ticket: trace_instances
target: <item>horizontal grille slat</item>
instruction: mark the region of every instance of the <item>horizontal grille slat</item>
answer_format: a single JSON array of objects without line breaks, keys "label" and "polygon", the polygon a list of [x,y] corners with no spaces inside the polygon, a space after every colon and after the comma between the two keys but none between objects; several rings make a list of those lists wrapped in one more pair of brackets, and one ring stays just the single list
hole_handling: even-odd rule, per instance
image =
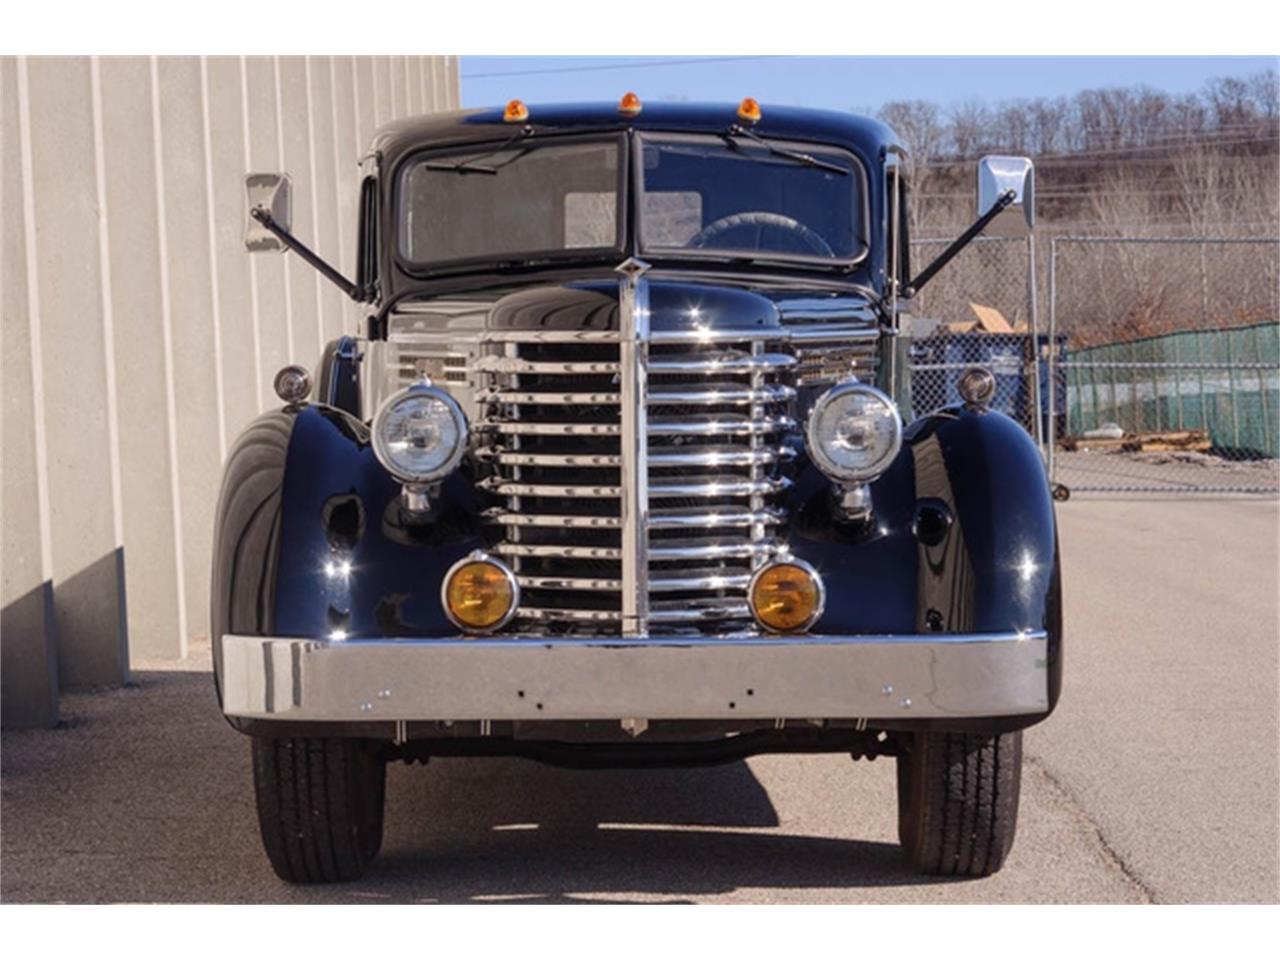
[{"label": "horizontal grille slat", "polygon": [[600,610],[569,608],[537,608],[522,605],[517,616],[530,620],[542,622],[554,622],[559,621],[601,623],[615,623],[622,618],[619,610]]},{"label": "horizontal grille slat", "polygon": [[481,403],[505,403],[529,405],[604,405],[619,404],[621,395],[615,393],[568,393],[544,391],[493,390],[480,393],[477,398]]},{"label": "horizontal grille slat", "polygon": [[518,557],[561,558],[592,560],[608,560],[615,561],[621,559],[621,549],[617,547],[584,546],[568,544],[536,544],[501,542],[492,547],[493,552],[503,556]]},{"label": "horizontal grille slat", "polygon": [[520,575],[516,579],[522,588],[581,591],[618,592],[621,588],[621,579],[604,579],[542,576]]},{"label": "horizontal grille slat", "polygon": [[755,388],[734,384],[717,384],[704,386],[672,387],[656,387],[649,392],[649,406],[688,405],[743,405],[784,402],[794,397],[796,391],[785,385],[771,385]]},{"label": "horizontal grille slat", "polygon": [[755,524],[778,524],[785,518],[780,511],[769,510],[717,509],[705,510],[696,508],[680,510],[650,510],[649,525],[651,529],[720,528],[750,527]]},{"label": "horizontal grille slat", "polygon": [[651,573],[650,584],[651,592],[662,593],[733,589],[746,589],[750,579],[750,573],[738,573],[720,570],[698,570],[686,571],[671,573],[656,571]]},{"label": "horizontal grille slat", "polygon": [[781,543],[770,541],[753,541],[746,539],[689,539],[687,540],[657,541],[650,544],[649,555],[651,561],[677,561],[707,559],[748,558],[765,558],[781,551],[783,547]]},{"label": "horizontal grille slat", "polygon": [[795,458],[796,452],[793,448],[782,446],[751,449],[743,447],[716,446],[712,447],[655,448],[649,451],[649,467],[730,466],[747,466],[772,464]]},{"label": "horizontal grille slat", "polygon": [[648,426],[649,436],[746,436],[776,433],[794,428],[795,422],[788,417],[770,416],[755,418],[743,415],[725,415],[712,416],[691,416],[679,418],[650,418]]},{"label": "horizontal grille slat", "polygon": [[618,498],[621,494],[621,488],[616,486],[559,485],[538,483],[523,483],[503,480],[497,477],[489,477],[477,483],[480,488],[496,494],[507,496],[530,496],[577,499],[578,498],[607,499]]},{"label": "horizontal grille slat", "polygon": [[618,373],[620,368],[618,362],[534,361],[508,357],[480,357],[476,363],[476,371],[484,373],[507,374],[582,375],[598,374],[613,375]]},{"label": "horizontal grille slat", "polygon": [[649,618],[651,623],[664,624],[699,623],[746,619],[750,617],[750,610],[745,600],[715,599],[697,601],[657,602],[651,604]]},{"label": "horizontal grille slat", "polygon": [[621,464],[621,457],[617,454],[578,454],[540,453],[509,450],[493,447],[477,450],[477,457],[503,465],[522,466],[541,466],[575,468],[618,468]]},{"label": "horizontal grille slat", "polygon": [[795,357],[789,354],[755,354],[739,351],[705,353],[688,357],[667,354],[657,358],[651,358],[648,364],[648,372],[659,374],[700,374],[751,373],[757,371],[777,371],[789,369],[797,363]]},{"label": "horizontal grille slat", "polygon": [[564,529],[617,529],[621,527],[621,520],[616,516],[569,515],[537,514],[524,512],[518,513],[496,508],[485,512],[484,517],[491,522],[512,526],[546,527]]},{"label": "horizontal grille slat", "polygon": [[791,481],[784,477],[758,479],[738,478],[726,476],[694,477],[678,480],[661,480],[651,479],[649,486],[649,499],[734,497],[771,494],[784,490],[791,485]]},{"label": "horizontal grille slat", "polygon": [[619,436],[621,427],[617,424],[593,423],[558,423],[511,421],[498,421],[486,418],[474,426],[479,431],[495,431],[502,434],[533,436]]}]

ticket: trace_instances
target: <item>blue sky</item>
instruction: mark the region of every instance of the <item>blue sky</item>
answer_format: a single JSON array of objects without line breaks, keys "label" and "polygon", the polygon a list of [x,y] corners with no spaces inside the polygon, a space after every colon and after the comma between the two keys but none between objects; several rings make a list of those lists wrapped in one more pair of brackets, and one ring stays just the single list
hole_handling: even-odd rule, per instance
[{"label": "blue sky", "polygon": [[709,100],[735,102],[748,94],[764,102],[874,113],[886,100],[927,99],[948,106],[971,100],[993,102],[1013,98],[1066,95],[1096,87],[1145,85],[1172,93],[1195,92],[1211,77],[1247,75],[1278,66],[1278,58],[1250,56],[1176,57],[1169,56],[921,57],[698,57],[692,55],[661,57],[580,57],[462,56],[462,100],[465,107],[495,105],[514,97],[534,102],[614,99],[629,89],[650,100]]}]

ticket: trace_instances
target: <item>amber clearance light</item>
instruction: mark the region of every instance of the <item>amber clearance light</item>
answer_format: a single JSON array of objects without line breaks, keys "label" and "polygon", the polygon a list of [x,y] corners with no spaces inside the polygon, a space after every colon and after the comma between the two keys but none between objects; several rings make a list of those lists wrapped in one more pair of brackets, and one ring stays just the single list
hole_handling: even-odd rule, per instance
[{"label": "amber clearance light", "polygon": [[519,600],[519,587],[513,573],[504,565],[481,552],[477,551],[455,564],[446,574],[442,588],[442,603],[449,620],[466,632],[484,632],[496,630],[509,621],[516,611]]},{"label": "amber clearance light", "polygon": [[821,579],[812,566],[802,560],[788,559],[762,568],[753,576],[748,589],[749,605],[757,621],[771,632],[801,632],[806,630],[822,615],[825,599],[825,591]]},{"label": "amber clearance light", "polygon": [[628,91],[624,94],[620,100],[618,109],[620,114],[625,116],[632,117],[639,115],[642,110],[642,102],[636,93]]},{"label": "amber clearance light", "polygon": [[503,118],[504,122],[511,123],[517,123],[526,121],[530,115],[527,107],[520,99],[512,99],[506,105],[504,109]]},{"label": "amber clearance light", "polygon": [[745,97],[741,102],[738,108],[737,115],[739,119],[748,124],[754,124],[760,121],[762,115],[760,105],[758,101],[751,97]]}]

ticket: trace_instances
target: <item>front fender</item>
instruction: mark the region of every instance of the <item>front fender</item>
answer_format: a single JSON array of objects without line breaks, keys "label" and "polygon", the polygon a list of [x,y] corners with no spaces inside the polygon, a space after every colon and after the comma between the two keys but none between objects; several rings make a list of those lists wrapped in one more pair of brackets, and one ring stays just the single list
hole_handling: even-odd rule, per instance
[{"label": "front fender", "polygon": [[443,613],[439,593],[444,574],[455,561],[483,546],[473,477],[465,465],[445,481],[428,515],[408,525],[400,508],[400,486],[376,461],[365,425],[343,410],[319,404],[286,407],[263,415],[245,431],[227,458],[217,512],[211,591],[211,626],[216,674],[221,681],[221,637],[225,634],[337,639],[370,636],[445,636],[456,632]]},{"label": "front fender", "polygon": [[[821,571],[827,591],[826,610],[812,632],[831,634],[888,633],[967,633],[1047,630],[1049,635],[1047,663],[1050,709],[1056,703],[1061,683],[1061,622],[1059,557],[1053,503],[1039,449],[1018,423],[1002,413],[956,406],[917,420],[905,432],[903,449],[889,469],[871,485],[874,519],[867,525],[841,523],[833,509],[830,483],[809,463],[800,467],[793,493],[790,549]],[[922,508],[942,509],[951,518],[942,541],[929,544],[918,522]]]}]

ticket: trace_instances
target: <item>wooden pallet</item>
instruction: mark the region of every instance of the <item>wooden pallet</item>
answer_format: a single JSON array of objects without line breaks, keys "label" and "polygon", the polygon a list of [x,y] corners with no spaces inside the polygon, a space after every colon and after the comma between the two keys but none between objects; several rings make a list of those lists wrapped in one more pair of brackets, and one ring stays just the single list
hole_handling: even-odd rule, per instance
[{"label": "wooden pallet", "polygon": [[1206,430],[1183,430],[1136,433],[1128,433],[1118,438],[1093,438],[1080,436],[1064,437],[1061,443],[1061,449],[1069,451],[1095,451],[1160,452],[1183,451],[1206,452],[1213,446]]}]

